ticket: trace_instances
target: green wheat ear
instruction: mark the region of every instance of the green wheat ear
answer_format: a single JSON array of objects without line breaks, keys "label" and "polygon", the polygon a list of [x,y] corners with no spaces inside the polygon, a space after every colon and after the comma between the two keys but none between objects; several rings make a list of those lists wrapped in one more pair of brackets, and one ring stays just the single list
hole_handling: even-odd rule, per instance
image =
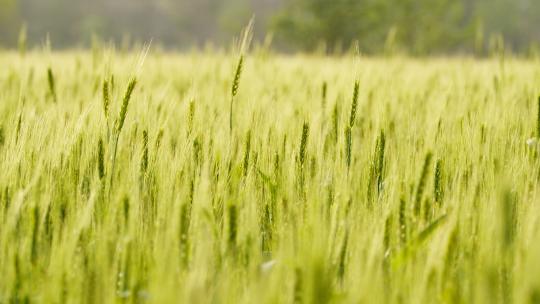
[{"label": "green wheat ear", "polygon": [[337,144],[339,137],[338,139],[339,119],[339,104],[336,102],[333,109],[332,114],[332,127],[334,143]]},{"label": "green wheat ear", "polygon": [[359,89],[359,83],[360,82],[356,81],[354,87],[351,108],[350,112],[349,121],[345,131],[346,141],[346,161],[347,169],[349,169],[351,165],[352,155],[352,129],[355,123],[358,103]]},{"label": "green wheat ear", "polygon": [[346,161],[347,169],[349,169],[351,164],[352,155],[352,130],[351,126],[347,126],[346,129],[345,135],[346,139]]},{"label": "green wheat ear", "polygon": [[135,78],[132,78],[129,83],[125,94],[123,100],[120,112],[117,120],[116,127],[116,131],[118,136],[123,127],[127,113],[128,108],[131,97],[132,94],[136,85],[137,81]]},{"label": "green wheat ear", "polygon": [[236,68],[231,90],[230,112],[229,115],[229,130],[232,135],[233,123],[234,100],[237,95],[240,83],[240,79],[242,74],[244,62],[245,55],[249,46],[251,42],[253,32],[254,18],[251,18],[247,26],[242,33],[242,40],[240,46],[240,54]]},{"label": "green wheat ear", "polygon": [[125,120],[131,96],[137,83],[136,78],[132,78],[129,83],[125,94],[123,100],[120,112],[118,117],[116,121],[113,146],[112,155],[111,160],[112,158],[112,163],[110,173],[110,185],[109,190],[111,192],[114,178],[115,167],[116,161],[116,157],[120,135],[121,132],[124,125]]},{"label": "green wheat ear", "polygon": [[228,209],[229,222],[229,226],[228,237],[229,248],[233,249],[236,248],[237,237],[238,221],[238,212],[237,207],[235,204],[231,204]]},{"label": "green wheat ear", "polygon": [[154,153],[156,156],[161,146],[163,140],[164,134],[164,129],[162,128],[160,128],[156,137],[156,139],[154,143],[154,149],[155,149]]},{"label": "green wheat ear", "polygon": [[192,99],[189,104],[189,108],[188,127],[188,134],[191,134],[193,129],[193,125],[195,116],[195,101]]},{"label": "green wheat ear", "polygon": [[140,166],[140,176],[142,177],[146,176],[147,171],[148,167],[148,153],[149,155],[148,146],[148,134],[147,130],[143,130],[143,146],[141,159]]},{"label": "green wheat ear", "polygon": [[303,168],[304,162],[305,164],[306,151],[309,133],[309,124],[304,122],[303,126],[300,144],[300,147],[298,157],[300,168]]},{"label": "green wheat ear", "polygon": [[425,186],[429,172],[429,168],[433,154],[430,152],[428,152],[425,157],[424,163],[422,169],[420,177],[417,185],[415,197],[415,212],[417,216],[420,212],[421,206],[421,201],[423,197]]},{"label": "green wheat ear", "polygon": [[231,89],[230,115],[229,116],[229,129],[232,134],[233,122],[234,100],[238,93],[241,75],[242,74],[244,59],[244,54],[241,54],[238,61],[236,68],[235,74]]},{"label": "green wheat ear", "polygon": [[109,83],[106,79],[103,83],[102,88],[103,108],[105,118],[108,122],[109,116],[110,96],[109,89]]},{"label": "green wheat ear", "polygon": [[98,142],[98,172],[100,180],[104,180],[103,179],[105,176],[105,170],[104,151],[104,147],[103,140],[100,138]]},{"label": "green wheat ear", "polygon": [[399,212],[399,236],[400,246],[403,247],[405,246],[408,240],[408,229],[407,225],[408,221],[407,207],[407,203],[404,197],[400,197]]},{"label": "green wheat ear", "polygon": [[16,134],[15,142],[18,143],[18,142],[20,138],[22,126],[22,112],[20,112],[18,116],[16,130],[15,134]]},{"label": "green wheat ear", "polygon": [[360,82],[356,81],[354,87],[353,97],[352,101],[351,110],[350,114],[349,125],[351,128],[354,126],[355,122],[357,109],[359,92],[359,83]]},{"label": "green wheat ear", "polygon": [[327,100],[327,92],[328,86],[326,81],[324,81],[322,85],[321,96],[322,94],[322,106],[323,112],[326,106]]},{"label": "green wheat ear", "polygon": [[56,92],[54,75],[50,66],[47,70],[47,77],[48,83],[49,93],[55,103],[57,102],[57,97]]},{"label": "green wheat ear", "polygon": [[243,165],[243,174],[244,178],[246,177],[248,173],[250,156],[251,148],[251,131],[252,130],[248,131],[246,138],[245,151]]},{"label": "green wheat ear", "polygon": [[434,197],[435,201],[439,204],[441,204],[443,195],[443,191],[442,172],[443,168],[442,167],[443,163],[441,159],[438,159],[435,166],[434,181]]},{"label": "green wheat ear", "polygon": [[244,56],[245,55],[241,54],[238,61],[236,68],[233,82],[231,90],[231,95],[233,98],[237,96],[240,82],[241,75],[243,70]]},{"label": "green wheat ear", "polygon": [[382,192],[384,176],[385,158],[386,138],[384,130],[381,130],[379,137],[377,141],[376,150],[376,159],[375,157],[376,167],[375,165],[377,180],[377,190],[380,195],[381,190]]}]

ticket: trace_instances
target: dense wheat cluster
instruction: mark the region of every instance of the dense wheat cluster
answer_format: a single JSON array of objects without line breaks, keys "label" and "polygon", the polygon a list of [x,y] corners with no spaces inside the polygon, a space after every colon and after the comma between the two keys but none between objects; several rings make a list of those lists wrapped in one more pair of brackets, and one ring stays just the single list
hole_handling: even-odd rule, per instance
[{"label": "dense wheat cluster", "polygon": [[342,303],[538,303],[540,297],[540,165],[538,105],[540,65],[537,61],[498,57],[490,60],[388,58],[279,56],[263,51],[243,54],[201,53],[174,55],[152,51],[145,57],[103,49],[91,53],[7,52],[0,55],[0,302],[85,303]]}]

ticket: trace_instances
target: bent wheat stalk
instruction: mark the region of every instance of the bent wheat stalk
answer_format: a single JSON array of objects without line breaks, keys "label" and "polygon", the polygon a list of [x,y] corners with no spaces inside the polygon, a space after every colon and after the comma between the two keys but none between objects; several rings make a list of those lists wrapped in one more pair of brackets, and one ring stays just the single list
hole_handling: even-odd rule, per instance
[{"label": "bent wheat stalk", "polygon": [[124,96],[123,101],[119,115],[116,121],[115,126],[113,131],[114,133],[114,137],[112,158],[112,162],[110,178],[110,184],[109,193],[112,188],[113,184],[115,167],[117,150],[118,146],[119,139],[126,117],[130,99],[137,82],[136,78],[132,78],[129,83],[126,92]]},{"label": "bent wheat stalk", "polygon": [[253,29],[254,19],[252,18],[248,24],[248,25],[244,30],[242,34],[242,41],[240,47],[240,55],[236,67],[235,74],[231,89],[230,111],[229,114],[229,130],[232,136],[233,120],[234,102],[238,92],[240,81],[241,76],[243,69],[245,54],[250,43],[252,37],[252,33]]}]

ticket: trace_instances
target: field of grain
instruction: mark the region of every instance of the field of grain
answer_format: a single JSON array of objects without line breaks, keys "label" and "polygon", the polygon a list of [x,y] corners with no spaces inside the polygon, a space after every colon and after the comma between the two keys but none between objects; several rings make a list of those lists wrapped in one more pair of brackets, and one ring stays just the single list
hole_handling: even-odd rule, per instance
[{"label": "field of grain", "polygon": [[212,52],[173,54],[150,50],[147,56],[104,49],[91,52],[60,52],[34,51],[22,56],[15,52],[0,52],[0,303],[504,303],[540,303],[540,168],[538,98],[540,91],[540,63],[533,59],[435,58],[431,59],[295,56],[275,55],[261,50],[245,55],[238,69],[239,54]]}]

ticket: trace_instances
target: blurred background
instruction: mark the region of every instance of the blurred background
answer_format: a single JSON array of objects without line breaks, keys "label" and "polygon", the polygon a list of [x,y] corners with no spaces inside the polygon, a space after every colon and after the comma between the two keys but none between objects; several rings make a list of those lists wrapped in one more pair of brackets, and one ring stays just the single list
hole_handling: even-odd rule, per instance
[{"label": "blurred background", "polygon": [[27,42],[29,48],[42,45],[48,35],[53,48],[89,47],[98,41],[111,42],[124,47],[153,39],[153,43],[168,49],[179,50],[212,46],[217,47],[228,47],[233,39],[248,22],[251,16],[255,15],[255,42],[271,44],[272,48],[283,52],[314,51],[329,53],[342,53],[357,45],[363,53],[404,52],[415,54],[442,54],[471,53],[483,55],[503,46],[515,53],[526,53],[537,52],[540,39],[540,0],[0,0],[0,48],[16,48],[21,41]]}]

